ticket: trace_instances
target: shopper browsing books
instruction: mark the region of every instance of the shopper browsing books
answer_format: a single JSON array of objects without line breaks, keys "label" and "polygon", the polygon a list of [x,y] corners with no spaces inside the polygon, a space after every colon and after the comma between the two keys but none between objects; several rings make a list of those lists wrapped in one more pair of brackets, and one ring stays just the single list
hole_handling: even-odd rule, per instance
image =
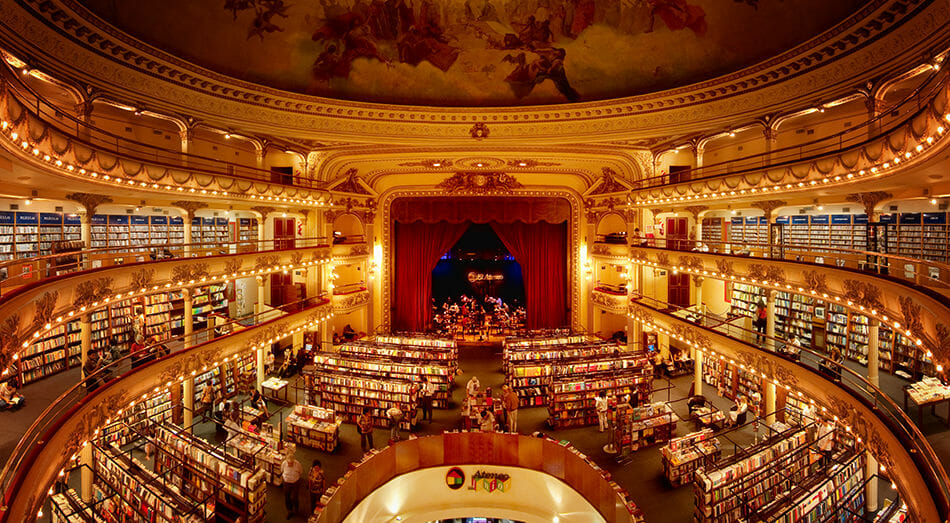
[{"label": "shopper browsing books", "polygon": [[435,394],[435,384],[431,382],[424,376],[422,379],[421,397],[422,403],[422,420],[432,422],[433,410],[433,398]]},{"label": "shopper browsing books", "polygon": [[357,421],[358,431],[361,437],[361,449],[365,452],[374,447],[373,438],[373,424],[372,409],[368,407],[364,407]]},{"label": "shopper browsing books", "polygon": [[398,404],[393,404],[387,411],[387,417],[389,421],[391,429],[390,438],[391,442],[399,441],[401,439],[399,432],[401,422],[403,421],[404,415],[403,411],[399,408]]},{"label": "shopper browsing books", "polygon": [[740,396],[737,404],[732,407],[729,412],[730,420],[730,426],[742,425],[746,422],[746,418],[749,406],[747,398],[744,396]]},{"label": "shopper browsing books", "polygon": [[8,380],[1,383],[0,386],[0,409],[6,410],[7,409],[15,410],[20,408],[24,405],[24,400],[23,396],[16,393],[16,391],[13,380]]},{"label": "shopper browsing books", "polygon": [[608,422],[607,417],[609,405],[606,392],[606,391],[601,390],[595,398],[595,409],[598,417],[599,431],[602,432],[606,430]]},{"label": "shopper browsing books", "polygon": [[473,376],[468,382],[466,386],[466,390],[469,397],[473,397],[477,395],[479,391],[480,387],[480,383],[477,376]]},{"label": "shopper browsing books", "polygon": [[299,486],[301,477],[303,473],[302,465],[295,457],[293,451],[289,451],[286,456],[285,460],[281,463],[281,476],[285,497],[285,506],[287,510],[287,518],[290,519],[299,509]]}]

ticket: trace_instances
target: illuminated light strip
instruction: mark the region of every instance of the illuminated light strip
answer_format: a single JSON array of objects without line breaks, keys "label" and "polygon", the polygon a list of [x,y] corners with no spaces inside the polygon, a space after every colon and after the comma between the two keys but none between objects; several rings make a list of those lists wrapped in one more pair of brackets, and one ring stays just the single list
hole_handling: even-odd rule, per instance
[{"label": "illuminated light strip", "polygon": [[[38,149],[38,144],[32,144],[26,140],[20,141],[20,136],[9,121],[3,120],[0,124],[0,129],[4,132],[9,131],[8,137],[14,146],[18,146],[39,159],[42,153],[42,160],[57,168],[67,171],[72,174],[79,174],[93,179],[109,181],[119,184],[126,183],[131,186],[137,185],[134,180],[123,180],[120,176],[101,175],[97,172],[79,168],[56,156],[43,153]],[[143,181],[138,183],[138,187],[167,192],[186,192],[213,196],[230,197],[234,198],[240,195],[231,194],[225,190],[211,190],[180,186],[172,186],[167,184],[149,183]],[[247,196],[248,199],[302,205],[315,207],[328,206],[332,204],[310,194],[305,198],[295,198],[254,195]],[[225,173],[220,176],[227,176]]]},{"label": "illuminated light strip", "polygon": [[[695,194],[687,196],[674,196],[662,198],[651,198],[639,194],[635,197],[640,200],[632,203],[628,202],[628,206],[635,205],[640,206],[660,204],[674,204],[680,202],[686,202],[693,199],[718,199],[731,198],[737,196],[737,191],[731,190],[729,191]],[[890,160],[875,164],[868,168],[848,173],[844,175],[827,175],[820,179],[821,184],[828,184],[834,182],[852,181],[856,178],[877,176],[879,172],[897,167],[902,160],[899,155]],[[798,182],[794,185],[789,183],[770,186],[757,187],[748,189],[750,193],[774,191],[790,192],[819,184],[818,179],[813,179],[807,182]],[[942,126],[937,126],[937,137],[929,136],[923,139],[911,150],[907,150],[902,154],[905,160],[912,158],[914,153],[921,153],[943,137],[946,129]],[[944,114],[944,120],[950,123],[950,113]],[[738,191],[739,196],[745,193],[746,188]]]}]

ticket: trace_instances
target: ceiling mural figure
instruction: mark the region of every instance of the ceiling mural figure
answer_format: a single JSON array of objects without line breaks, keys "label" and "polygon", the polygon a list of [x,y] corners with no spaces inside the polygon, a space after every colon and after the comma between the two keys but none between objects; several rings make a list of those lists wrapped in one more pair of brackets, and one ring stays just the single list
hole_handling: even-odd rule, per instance
[{"label": "ceiling mural figure", "polygon": [[[77,0],[109,23],[135,36],[199,65],[234,77],[273,87],[332,98],[415,105],[472,106],[530,105],[599,100],[633,95],[689,84],[738,70],[774,56],[833,27],[867,3],[861,0],[610,0],[222,0],[166,0],[162,2],[120,2],[113,0]],[[802,11],[811,13],[795,25],[782,22]]]}]

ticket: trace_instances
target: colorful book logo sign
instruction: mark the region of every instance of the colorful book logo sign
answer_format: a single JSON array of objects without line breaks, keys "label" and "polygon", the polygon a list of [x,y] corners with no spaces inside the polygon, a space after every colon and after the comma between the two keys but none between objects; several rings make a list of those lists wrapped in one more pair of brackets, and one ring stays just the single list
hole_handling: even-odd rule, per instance
[{"label": "colorful book logo sign", "polygon": [[457,490],[461,488],[465,483],[465,473],[461,469],[457,467],[453,467],[447,472],[445,480],[448,487],[453,490]]}]

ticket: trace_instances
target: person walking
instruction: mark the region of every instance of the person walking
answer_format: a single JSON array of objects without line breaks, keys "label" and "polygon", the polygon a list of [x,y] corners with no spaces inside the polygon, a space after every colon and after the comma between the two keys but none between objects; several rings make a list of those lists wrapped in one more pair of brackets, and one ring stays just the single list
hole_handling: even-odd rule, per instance
[{"label": "person walking", "polygon": [[517,420],[519,401],[517,394],[514,391],[509,385],[503,385],[502,389],[503,391],[502,405],[504,410],[506,419],[508,432],[517,433]]},{"label": "person walking", "polygon": [[402,423],[404,416],[403,412],[395,402],[387,411],[387,416],[389,420],[391,429],[390,436],[390,443],[401,440],[399,432],[401,421]]},{"label": "person walking", "polygon": [[287,515],[288,521],[299,509],[299,486],[301,477],[303,473],[302,464],[296,459],[293,451],[289,451],[281,465],[281,475],[285,497],[285,506],[287,510]]},{"label": "person walking", "polygon": [[358,419],[357,423],[358,427],[358,431],[361,437],[361,448],[365,453],[370,449],[374,448],[373,435],[373,419],[371,415],[372,410],[368,407],[364,407],[362,413]]},{"label": "person walking", "polygon": [[325,475],[320,460],[314,459],[308,475],[308,488],[310,496],[311,513],[312,515],[315,511],[325,490]]},{"label": "person walking", "polygon": [[421,390],[422,408],[422,420],[432,422],[433,410],[433,400],[435,392],[435,384],[431,382],[424,376]]},{"label": "person walking", "polygon": [[765,343],[766,335],[768,320],[767,321],[768,310],[764,300],[760,300],[757,305],[754,318],[754,326],[756,333],[755,340],[757,344]]},{"label": "person walking", "polygon": [[607,416],[609,404],[607,398],[606,391],[601,390],[595,398],[595,408],[598,417],[599,431],[604,432],[607,427]]}]

